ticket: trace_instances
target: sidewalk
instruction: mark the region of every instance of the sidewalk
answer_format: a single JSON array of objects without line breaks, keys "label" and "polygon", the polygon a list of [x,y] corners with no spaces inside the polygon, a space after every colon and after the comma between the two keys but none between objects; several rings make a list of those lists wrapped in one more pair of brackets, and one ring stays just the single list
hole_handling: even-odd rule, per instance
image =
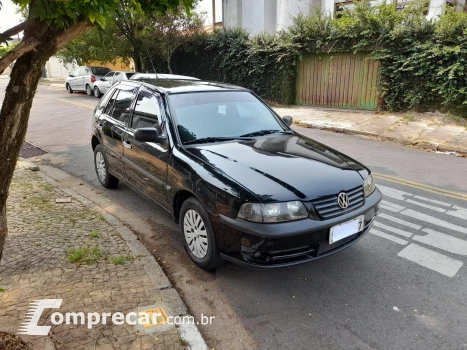
[{"label": "sidewalk", "polygon": [[417,113],[413,112],[399,113],[374,112],[327,108],[296,106],[273,106],[275,111],[282,116],[291,115],[294,119],[294,123],[300,126],[373,137],[384,140],[397,142],[404,145],[442,152],[455,152],[462,156],[467,156],[467,119],[446,116],[440,113]]},{"label": "sidewalk", "polygon": [[6,291],[0,294],[0,331],[16,333],[23,322],[32,300],[51,299],[63,299],[59,309],[44,309],[38,326],[51,326],[48,336],[20,335],[32,349],[169,349],[208,349],[195,324],[169,325],[116,325],[108,320],[107,324],[98,324],[89,329],[86,324],[78,325],[66,324],[52,325],[51,315],[58,311],[64,314],[68,312],[120,313],[139,312],[161,308],[170,316],[187,316],[187,308],[154,258],[132,232],[124,226],[118,219],[99,208],[80,194],[68,188],[58,187],[54,180],[40,171],[29,162],[19,161],[11,187],[8,203],[8,215],[9,233],[0,267],[0,287]]},{"label": "sidewalk", "polygon": [[65,79],[59,78],[41,78],[39,82],[39,85],[45,85],[54,87],[58,87],[65,88]]}]

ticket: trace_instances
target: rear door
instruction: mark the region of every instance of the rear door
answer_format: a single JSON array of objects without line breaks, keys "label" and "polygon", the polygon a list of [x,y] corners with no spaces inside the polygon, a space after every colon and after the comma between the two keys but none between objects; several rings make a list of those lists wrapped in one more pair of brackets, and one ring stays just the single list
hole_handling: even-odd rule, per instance
[{"label": "rear door", "polygon": [[77,86],[76,82],[79,76],[79,73],[80,69],[78,68],[70,74],[74,76],[68,79],[68,81],[73,90],[76,90],[76,86]]},{"label": "rear door", "polygon": [[157,128],[160,135],[166,135],[165,122],[165,115],[162,113],[163,109],[160,96],[142,88],[139,93],[134,108],[131,124],[125,135],[124,161],[127,178],[130,183],[146,195],[155,201],[163,207],[169,210],[169,206],[167,194],[168,190],[167,179],[169,151],[169,147],[159,144],[151,142],[140,142],[134,139],[134,131],[139,128],[146,128],[150,127]]},{"label": "rear door", "polygon": [[115,73],[113,72],[108,72],[104,77],[105,81],[100,81],[99,85],[99,89],[100,87],[102,93],[104,93],[108,91],[113,84],[113,77]]},{"label": "rear door", "polygon": [[123,147],[124,135],[130,121],[131,108],[137,89],[133,86],[118,86],[111,94],[109,101],[104,110],[99,117],[98,124],[101,131],[103,147],[106,153],[109,169],[122,178],[126,178],[123,162]]},{"label": "rear door", "polygon": [[85,79],[86,77],[89,73],[89,69],[86,67],[80,67],[78,76],[75,82],[76,84],[76,90],[84,91],[85,89]]}]

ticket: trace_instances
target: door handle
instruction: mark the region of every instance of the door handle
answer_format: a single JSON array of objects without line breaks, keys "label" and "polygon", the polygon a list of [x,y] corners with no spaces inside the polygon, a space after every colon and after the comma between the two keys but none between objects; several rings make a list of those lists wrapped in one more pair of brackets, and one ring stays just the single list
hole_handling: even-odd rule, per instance
[{"label": "door handle", "polygon": [[131,143],[128,141],[123,141],[124,148],[125,147],[131,149],[132,147]]}]

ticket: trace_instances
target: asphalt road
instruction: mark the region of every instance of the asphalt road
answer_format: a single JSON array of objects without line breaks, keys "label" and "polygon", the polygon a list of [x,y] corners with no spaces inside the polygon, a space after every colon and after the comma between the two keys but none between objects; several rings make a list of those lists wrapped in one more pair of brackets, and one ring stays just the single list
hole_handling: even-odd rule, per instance
[{"label": "asphalt road", "polygon": [[[381,213],[372,232],[352,247],[330,257],[305,265],[270,271],[257,270],[226,264],[210,275],[192,267],[186,258],[178,258],[166,269],[194,313],[202,312],[214,314],[220,320],[215,332],[206,327],[203,332],[216,349],[231,349],[254,340],[260,349],[467,349],[467,159],[421,151],[386,142],[316,130],[296,128],[302,133],[342,151],[369,166],[376,175],[377,183],[385,196]],[[40,86],[33,106],[26,140],[48,151],[44,160],[98,187],[98,182],[94,173],[90,143],[92,107],[98,102],[95,98],[80,94],[69,95],[64,89]],[[129,224],[157,248],[163,242],[166,250],[181,251],[175,232],[176,228],[160,210],[122,184],[117,191],[104,191],[107,196],[121,205],[135,220]],[[203,283],[201,292],[192,293],[188,286]],[[0,102],[3,98],[4,82],[0,82]],[[247,330],[249,337],[235,331],[239,329]],[[236,328],[229,323],[229,316],[237,324]],[[237,333],[243,338],[241,342],[235,342]],[[227,310],[228,317],[222,317],[223,310]]]}]

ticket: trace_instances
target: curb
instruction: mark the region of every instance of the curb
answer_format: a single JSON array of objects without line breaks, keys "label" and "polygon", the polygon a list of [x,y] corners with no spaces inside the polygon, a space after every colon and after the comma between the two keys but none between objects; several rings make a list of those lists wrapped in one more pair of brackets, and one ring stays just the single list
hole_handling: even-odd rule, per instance
[{"label": "curb", "polygon": [[404,138],[399,138],[388,136],[383,136],[378,133],[364,131],[352,129],[348,129],[339,127],[322,125],[318,125],[311,122],[301,121],[299,122],[294,122],[294,125],[306,128],[318,129],[320,130],[329,131],[351,135],[363,136],[376,138],[383,141],[389,141],[397,143],[405,146],[409,146],[421,149],[428,150],[436,152],[453,152],[459,154],[460,157],[467,157],[467,150],[461,149],[454,147],[447,146],[425,141],[421,141],[419,142]]},{"label": "curb", "polygon": [[[187,313],[187,308],[177,291],[172,285],[168,278],[154,257],[140,241],[136,234],[128,228],[116,217],[108,212],[96,203],[63,184],[59,184],[50,174],[45,166],[46,170],[39,173],[41,177],[53,186],[63,191],[73,197],[91,210],[95,211],[102,215],[107,222],[118,232],[129,248],[135,255],[141,256],[140,260],[143,264],[144,268],[149,279],[157,289],[164,293],[167,299],[176,305],[171,307],[174,316],[193,316]],[[209,349],[196,324],[182,324],[177,327],[178,335],[188,343],[187,348],[191,350],[207,350]],[[28,167],[39,168],[36,164],[22,158],[19,159]],[[67,178],[76,179],[76,177],[54,167],[54,172],[65,174]],[[41,167],[43,171],[45,167]]]}]

